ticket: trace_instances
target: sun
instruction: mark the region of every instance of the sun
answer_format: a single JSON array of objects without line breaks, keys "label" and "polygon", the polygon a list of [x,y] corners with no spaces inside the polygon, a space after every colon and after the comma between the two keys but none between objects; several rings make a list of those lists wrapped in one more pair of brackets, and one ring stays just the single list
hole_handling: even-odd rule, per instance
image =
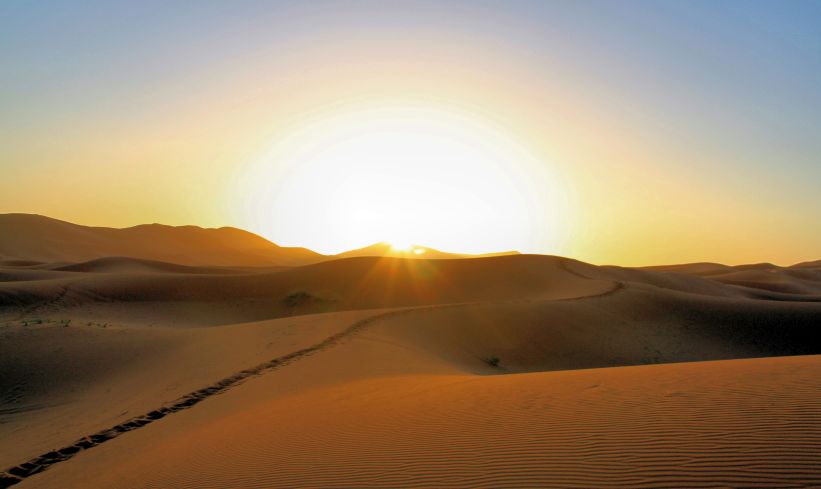
[{"label": "sun", "polygon": [[393,241],[389,243],[392,250],[398,252],[409,252],[413,250],[413,246],[412,243],[399,241],[393,243]]},{"label": "sun", "polygon": [[236,179],[231,203],[239,206],[237,222],[283,245],[308,247],[324,253],[335,253],[388,240],[395,251],[412,252],[411,242],[443,250],[470,253],[509,250],[555,252],[566,231],[567,208],[563,189],[547,162],[536,159],[524,145],[481,118],[471,114],[430,106],[385,106],[323,115],[280,136],[270,149],[249,164]]}]

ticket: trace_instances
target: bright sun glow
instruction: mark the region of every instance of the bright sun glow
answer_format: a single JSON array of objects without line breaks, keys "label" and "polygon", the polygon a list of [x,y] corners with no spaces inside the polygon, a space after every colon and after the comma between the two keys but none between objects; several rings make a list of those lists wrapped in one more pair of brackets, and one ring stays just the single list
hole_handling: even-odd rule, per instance
[{"label": "bright sun glow", "polygon": [[567,207],[562,187],[550,172],[549,163],[537,161],[521,146],[495,128],[465,114],[426,107],[399,107],[345,112],[308,123],[285,136],[238,177],[234,201],[243,202],[238,216],[245,226],[281,244],[305,246],[328,254],[383,241],[391,243],[394,249],[409,251],[413,242],[449,251],[481,252],[517,249],[524,251],[556,252],[564,238]]},{"label": "bright sun glow", "polygon": [[405,252],[410,251],[413,247],[414,246],[410,243],[404,242],[391,242],[390,244],[392,249],[395,251]]}]

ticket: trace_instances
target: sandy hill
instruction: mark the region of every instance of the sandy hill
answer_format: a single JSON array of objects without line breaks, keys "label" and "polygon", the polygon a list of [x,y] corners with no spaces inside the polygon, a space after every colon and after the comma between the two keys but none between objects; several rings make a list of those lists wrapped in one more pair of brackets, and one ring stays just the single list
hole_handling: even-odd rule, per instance
[{"label": "sandy hill", "polygon": [[304,248],[279,246],[257,235],[237,228],[225,227],[216,229],[193,226],[170,226],[158,224],[141,225],[123,229],[83,226],[34,214],[0,214],[0,264],[35,267],[41,264],[48,265],[56,263],[75,265],[79,262],[125,257],[151,261],[158,261],[190,266],[247,267],[297,266],[349,257],[391,257],[437,259],[474,258],[515,254],[518,252],[506,252],[475,255],[442,252],[429,247],[417,246],[405,251],[396,250],[388,243],[380,243],[335,255],[323,255]]},{"label": "sandy hill", "polygon": [[821,279],[812,268],[699,267],[699,271],[602,267],[554,256],[515,255],[472,259],[416,259],[360,257],[278,269],[185,266],[134,258],[106,258],[47,267],[22,261],[0,267],[0,469],[0,486],[21,483],[21,487],[817,487],[821,483],[819,414],[821,347],[816,334],[821,314]]},{"label": "sandy hill", "polygon": [[0,261],[79,262],[114,256],[121,256],[177,263],[182,265],[245,266],[297,265],[319,261],[325,257],[303,248],[288,248],[278,246],[253,233],[230,227],[211,229],[194,226],[169,226],[157,224],[142,225],[122,229],[82,226],[37,215],[25,214],[0,214]]},{"label": "sandy hill", "polygon": [[225,274],[238,272],[238,268],[193,266],[182,265],[159,261],[125,257],[105,257],[84,262],[53,266],[47,268],[56,271],[111,273],[166,273],[189,274]]},{"label": "sandy hill", "polygon": [[[311,358],[273,372],[205,402],[117,438],[27,480],[24,486],[45,488],[67,486],[98,487],[421,487],[570,487],[587,488],[748,487],[785,488],[817,487],[819,483],[817,414],[821,356],[812,356],[569,371],[497,376],[473,376],[444,371],[393,375],[378,367],[377,374],[341,379],[332,368],[346,365],[345,358]],[[295,378],[311,379],[309,387],[297,385]],[[316,378],[330,378],[337,382],[317,385]],[[368,358],[385,366],[389,358]]]},{"label": "sandy hill", "polygon": [[177,265],[151,265],[158,273],[148,273],[145,262],[127,259],[98,260],[93,262],[62,266],[53,270],[7,267],[3,271],[6,280],[0,283],[0,309],[25,309],[30,313],[47,314],[54,310],[94,320],[139,317],[141,321],[172,325],[230,324],[240,321],[253,321],[306,313],[485,301],[554,298],[602,293],[616,286],[611,279],[592,280],[575,275],[566,269],[563,258],[531,255],[512,255],[474,260],[413,260],[367,257],[329,261],[307,266],[271,271],[265,269],[246,271],[218,269],[218,273],[192,273],[191,268],[184,268],[178,273],[170,273]]},{"label": "sandy hill", "polygon": [[[0,308],[19,309],[45,314],[58,310],[91,320],[129,320],[132,316],[156,324],[177,325],[212,325],[261,320],[294,315],[349,310],[503,301],[529,301],[606,294],[628,284],[633,288],[674,292],[717,298],[788,300],[813,301],[812,286],[807,287],[808,294],[788,293],[762,288],[742,287],[688,274],[610,267],[599,267],[564,258],[540,255],[511,255],[478,259],[413,259],[363,257],[329,261],[307,266],[275,270],[265,269],[196,268],[121,258],[97,260],[48,270],[26,267],[7,267],[2,271],[5,281],[0,283]],[[794,289],[804,282],[795,278]]]},{"label": "sandy hill", "polygon": [[782,267],[769,263],[765,263],[731,266],[708,263],[701,263],[669,266],[649,267],[644,269],[659,272],[676,272],[704,277],[722,283],[786,294],[821,294],[821,261],[799,263],[789,267]]},{"label": "sandy hill", "polygon": [[813,261],[809,261],[796,264],[791,267],[792,268],[806,268],[821,269],[821,260],[817,260]]}]

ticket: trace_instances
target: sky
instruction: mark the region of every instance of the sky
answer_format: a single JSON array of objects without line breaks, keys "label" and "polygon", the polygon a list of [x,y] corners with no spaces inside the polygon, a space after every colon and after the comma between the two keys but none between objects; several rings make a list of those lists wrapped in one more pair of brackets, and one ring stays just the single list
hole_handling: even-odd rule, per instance
[{"label": "sky", "polygon": [[791,264],[821,256],[821,2],[783,1],[479,1],[155,2],[69,1],[37,2],[8,0],[0,3],[0,211],[37,213],[82,224],[122,227],[151,222],[242,227],[280,244],[333,253],[379,241],[410,242],[456,252],[520,251],[563,255],[599,264],[644,265],[701,261]]}]

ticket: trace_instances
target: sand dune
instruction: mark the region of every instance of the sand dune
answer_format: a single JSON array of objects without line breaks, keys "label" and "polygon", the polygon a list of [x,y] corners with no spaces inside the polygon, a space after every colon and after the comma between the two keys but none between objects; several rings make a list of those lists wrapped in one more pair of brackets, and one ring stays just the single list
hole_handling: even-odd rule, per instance
[{"label": "sand dune", "polygon": [[520,487],[525,486],[634,487],[808,487],[821,481],[815,461],[821,456],[817,396],[820,363],[817,356],[773,357],[821,353],[815,333],[821,313],[821,279],[811,267],[775,269],[759,267],[680,271],[599,267],[558,257],[515,255],[469,260],[352,258],[293,268],[196,267],[127,258],[109,258],[59,266],[15,263],[0,268],[0,440],[0,461],[10,472],[0,486],[23,480],[30,487],[396,487]]},{"label": "sand dune", "polygon": [[810,295],[821,295],[821,261],[798,263],[790,267],[781,267],[768,263],[732,266],[708,263],[655,267],[647,267],[646,270],[684,273],[708,278],[722,283],[789,294]]},{"label": "sand dune", "polygon": [[221,265],[240,266],[298,265],[320,261],[323,256],[303,248],[290,248],[280,247],[261,237],[243,230],[227,227],[216,229],[208,229],[195,226],[168,226],[157,224],[143,225],[122,229],[82,226],[37,215],[25,214],[0,214],[0,259],[6,262],[80,262],[115,256],[122,256],[190,265],[216,266]]},{"label": "sand dune", "polygon": [[808,268],[821,269],[821,260],[817,260],[813,261],[809,261],[796,264],[791,267],[792,268]]},{"label": "sand dune", "polygon": [[362,313],[352,312],[332,316],[316,315],[255,323],[195,330],[121,326],[103,323],[30,322],[27,326],[13,322],[1,327],[0,382],[3,421],[0,425],[0,465],[10,465],[104,428],[160,405],[237,371],[295,349],[303,348],[319,341],[343,328]]},{"label": "sand dune", "polygon": [[401,344],[387,347],[363,336],[360,344],[350,343],[270,373],[187,410],[105,443],[26,481],[31,488],[80,483],[87,487],[671,487],[813,487],[821,482],[817,451],[821,437],[818,422],[821,356],[709,362],[509,375],[480,376],[460,374],[446,365],[403,354]]},{"label": "sand dune", "polygon": [[[114,318],[140,313],[144,316],[143,322],[186,324],[227,324],[300,314],[344,310],[450,303],[569,298],[603,293],[620,284],[633,284],[640,287],[716,297],[808,301],[817,300],[821,294],[821,278],[813,271],[792,270],[786,273],[806,276],[784,276],[792,285],[777,291],[748,282],[742,284],[686,274],[611,267],[599,267],[563,258],[538,255],[514,255],[472,260],[407,260],[392,258],[354,258],[295,268],[252,269],[192,267],[121,258],[114,258],[57,267],[52,272],[24,267],[7,267],[0,269],[0,308],[21,309],[46,315],[51,310],[69,311],[78,316],[95,319],[95,312],[102,311]],[[211,320],[206,320],[196,311],[213,313]]]},{"label": "sand dune", "polygon": [[[144,261],[159,261],[191,266],[248,267],[297,266],[350,257],[387,257],[441,259],[472,258],[516,254],[516,251],[473,255],[442,252],[425,246],[416,246],[413,251],[399,251],[384,242],[334,255],[323,255],[304,248],[279,246],[253,233],[232,227],[214,229],[195,226],[170,226],[158,224],[142,225],[122,229],[83,226],[38,215],[26,214],[0,214],[0,266],[33,266],[58,263],[76,267],[78,262],[109,260],[113,257],[127,257]],[[110,268],[113,264],[107,263],[104,268]]]},{"label": "sand dune", "polygon": [[153,260],[123,257],[106,257],[85,262],[56,266],[50,269],[57,271],[105,273],[168,273],[191,274],[220,274],[237,273],[238,269],[196,266],[189,266]]},{"label": "sand dune", "polygon": [[[169,433],[159,424],[133,438],[104,448],[108,465],[95,465],[90,457],[47,474],[42,480],[84,480],[100,486],[255,487],[598,487],[808,487],[821,483],[816,450],[819,441],[818,398],[821,359],[811,357],[486,377],[440,376],[409,376],[369,380],[295,394],[210,419],[188,419],[186,428]],[[81,474],[100,474],[89,479],[72,479],[72,469]]]},{"label": "sand dune", "polygon": [[[86,320],[107,320],[132,323],[132,317],[140,317],[140,323],[172,325],[211,325],[260,320],[306,313],[447,303],[546,298],[562,298],[601,293],[615,286],[613,280],[591,280],[569,273],[562,265],[563,259],[540,256],[505,256],[480,260],[406,260],[391,258],[355,258],[272,272],[202,273],[66,273],[64,266],[52,276],[38,274],[30,279],[0,282],[0,306],[15,311],[22,308],[33,314],[47,315],[56,311]],[[18,276],[34,272],[10,269],[9,273]]]},{"label": "sand dune", "polygon": [[[821,304],[788,304],[766,301],[725,301],[660,291],[650,291],[628,287],[616,293],[587,300],[537,301],[526,303],[486,304],[432,310],[422,315],[406,316],[382,322],[375,329],[394,342],[433,355],[469,373],[510,373],[756,357],[818,353],[816,329],[821,312]],[[499,367],[489,369],[485,359],[498,357]]]}]

